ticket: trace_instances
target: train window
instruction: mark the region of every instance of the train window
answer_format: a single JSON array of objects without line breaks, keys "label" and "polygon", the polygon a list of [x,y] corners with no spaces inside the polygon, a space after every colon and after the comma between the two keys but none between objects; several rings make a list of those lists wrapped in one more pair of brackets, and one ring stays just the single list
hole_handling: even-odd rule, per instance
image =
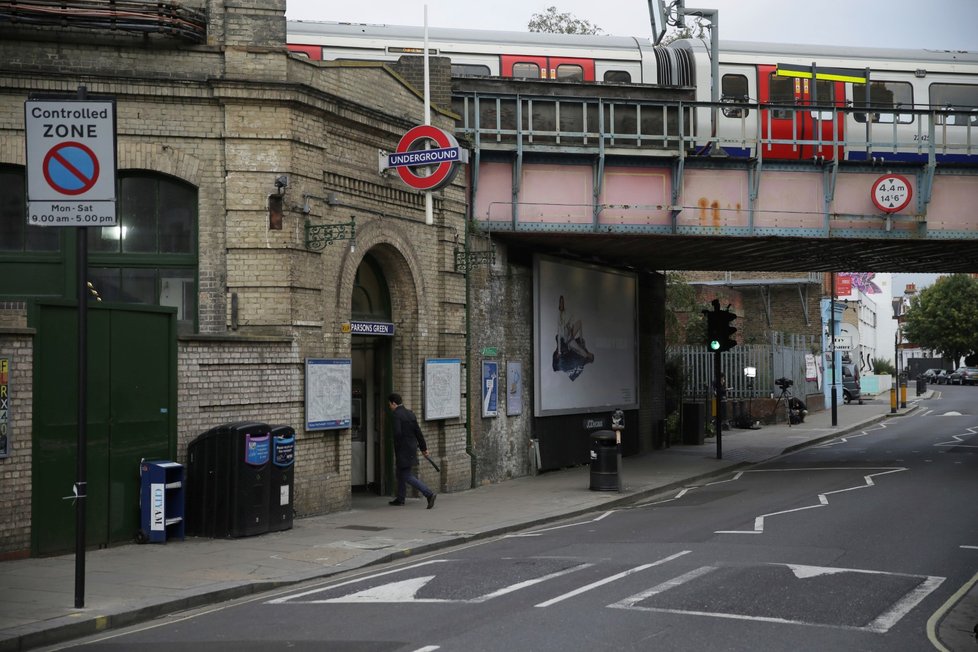
[{"label": "train window", "polygon": [[[834,104],[835,96],[835,83],[827,80],[816,80],[814,87],[815,93],[809,99],[811,104],[815,104],[822,106]],[[812,119],[833,120],[834,116],[833,110],[827,111],[811,111]]]},{"label": "train window", "polygon": [[513,66],[513,77],[518,78],[535,79],[541,77],[539,64],[533,63],[515,63]]},{"label": "train window", "polygon": [[491,72],[488,66],[475,64],[451,64],[451,75],[457,77],[487,77],[491,75]]},{"label": "train window", "polygon": [[952,84],[940,84],[936,83],[930,85],[930,103],[933,108],[954,109],[953,113],[943,113],[936,116],[935,124],[939,124],[962,126],[978,126],[978,86],[974,85]]},{"label": "train window", "polygon": [[[866,98],[866,84],[852,84],[852,91],[853,107],[857,109],[869,109],[870,122],[908,124],[914,121],[913,113],[900,113],[896,110],[902,107],[912,108],[913,104],[912,86],[909,82],[871,81],[869,88],[869,105]],[[852,115],[856,121],[865,123],[867,119],[867,112],[856,112]]]},{"label": "train window", "polygon": [[604,72],[603,80],[604,82],[625,83],[631,83],[631,74],[626,71],[616,70],[609,70]]},{"label": "train window", "polygon": [[[749,102],[748,81],[746,75],[734,74],[726,74],[722,76],[721,89],[721,102],[738,103]],[[739,118],[747,117],[749,110],[745,107],[729,107],[721,109],[724,117]]]},{"label": "train window", "polygon": [[574,64],[559,64],[556,69],[556,79],[567,81],[584,81],[584,72],[582,66]]},{"label": "train window", "polygon": [[[769,94],[768,101],[773,104],[788,105],[795,105],[794,79],[778,76],[773,72],[770,77]],[[793,110],[785,108],[772,108],[770,112],[771,119],[791,119],[793,116]]]}]

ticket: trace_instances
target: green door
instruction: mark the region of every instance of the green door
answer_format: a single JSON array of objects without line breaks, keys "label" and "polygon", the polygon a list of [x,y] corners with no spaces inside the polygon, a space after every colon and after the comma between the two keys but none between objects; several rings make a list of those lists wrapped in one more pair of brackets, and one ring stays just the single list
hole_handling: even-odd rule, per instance
[{"label": "green door", "polygon": [[[142,459],[173,459],[176,451],[176,325],[174,309],[125,305],[91,305],[88,312],[87,467],[86,544],[94,547],[131,540],[140,526],[138,462]],[[38,556],[72,551],[75,538],[75,507],[70,498],[76,477],[77,421],[77,310],[68,302],[38,304],[33,322],[37,330],[35,355],[34,460],[32,514],[33,553]]]}]

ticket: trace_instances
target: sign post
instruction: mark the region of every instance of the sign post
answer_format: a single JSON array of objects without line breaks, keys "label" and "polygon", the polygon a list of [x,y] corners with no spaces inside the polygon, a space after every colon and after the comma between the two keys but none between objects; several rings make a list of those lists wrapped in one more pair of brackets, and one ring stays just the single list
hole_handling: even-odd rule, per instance
[{"label": "sign post", "polygon": [[28,224],[35,226],[77,226],[76,241],[78,384],[76,464],[76,479],[73,490],[76,513],[74,608],[84,608],[87,477],[87,300],[88,226],[116,226],[116,140],[115,105],[113,100],[87,101],[87,87],[80,86],[75,99],[29,100],[25,102],[25,131],[28,192]]}]

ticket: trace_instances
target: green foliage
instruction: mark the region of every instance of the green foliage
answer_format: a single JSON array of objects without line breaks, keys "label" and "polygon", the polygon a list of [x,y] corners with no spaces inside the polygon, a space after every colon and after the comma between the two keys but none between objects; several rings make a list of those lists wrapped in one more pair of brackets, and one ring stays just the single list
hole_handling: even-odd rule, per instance
[{"label": "green foliage", "polygon": [[669,28],[661,41],[660,45],[666,45],[676,40],[683,39],[702,39],[707,37],[707,33],[710,28],[708,23],[698,17],[687,16],[685,22],[687,26],[683,28],[673,27]]},{"label": "green foliage", "polygon": [[527,26],[530,32],[562,33],[569,34],[600,34],[604,30],[587,20],[579,19],[567,12],[560,13],[555,6],[550,6],[542,13],[533,14]]},{"label": "green foliage", "polygon": [[[696,342],[701,342],[706,328],[690,315],[698,315],[695,288],[688,283],[685,275],[681,272],[669,271],[666,275],[665,328],[667,345],[689,343],[690,331],[700,338]],[[685,323],[680,319],[680,315],[685,315],[690,318]],[[703,333],[696,332],[698,327]]]},{"label": "green foliage", "polygon": [[912,299],[902,323],[904,338],[913,344],[938,351],[943,357],[956,363],[960,358],[978,351],[978,280],[966,274],[956,274],[939,278],[932,286],[924,289]]},{"label": "green foliage", "polygon": [[895,368],[892,362],[888,360],[873,358],[871,362],[875,375],[895,375]]}]

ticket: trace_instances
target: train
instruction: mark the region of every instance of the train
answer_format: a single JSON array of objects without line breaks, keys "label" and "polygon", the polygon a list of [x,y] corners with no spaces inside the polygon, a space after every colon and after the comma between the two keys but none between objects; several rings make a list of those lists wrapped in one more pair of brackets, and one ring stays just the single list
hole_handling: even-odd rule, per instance
[{"label": "train", "polygon": [[[428,54],[450,58],[452,76],[547,80],[556,83],[583,83],[693,88],[700,107],[695,113],[695,131],[704,142],[715,141],[726,155],[780,159],[830,159],[867,162],[978,163],[978,52],[962,51],[828,46],[720,41],[715,69],[719,84],[715,91],[710,44],[697,39],[677,39],[665,45],[654,45],[649,38],[440,28],[428,28]],[[424,54],[423,27],[312,21],[288,21],[287,46],[292,53],[315,61],[344,60],[396,61],[399,57]],[[719,102],[707,110],[715,93]]]}]

